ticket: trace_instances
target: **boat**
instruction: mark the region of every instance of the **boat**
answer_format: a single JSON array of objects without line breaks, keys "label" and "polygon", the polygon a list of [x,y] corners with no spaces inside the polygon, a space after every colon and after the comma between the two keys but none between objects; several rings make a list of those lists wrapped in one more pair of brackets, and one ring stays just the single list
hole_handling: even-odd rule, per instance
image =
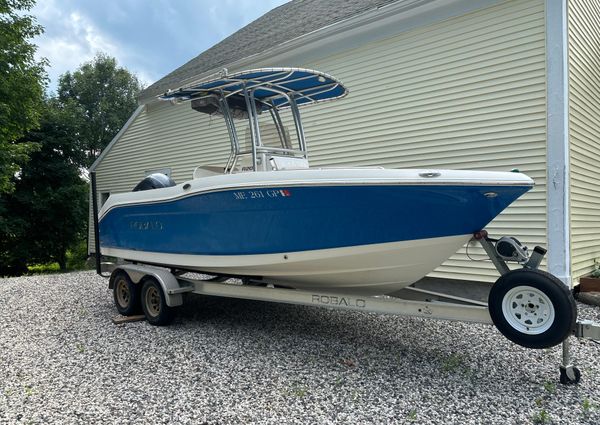
[{"label": "boat", "polygon": [[222,116],[230,139],[231,153],[223,164],[202,164],[193,171],[190,180],[177,184],[166,176],[158,174],[147,177],[131,192],[111,195],[99,211],[99,239],[103,255],[125,259],[131,262],[162,266],[179,271],[195,271],[218,276],[231,276],[262,283],[298,289],[368,295],[390,294],[414,283],[443,263],[514,201],[533,187],[533,180],[520,172],[420,169],[387,169],[380,167],[311,167],[299,108],[345,97],[349,92],[339,80],[325,73],[301,68],[264,68],[234,73],[225,70],[200,82],[164,93],[160,98],[174,103],[188,102],[197,112]]}]

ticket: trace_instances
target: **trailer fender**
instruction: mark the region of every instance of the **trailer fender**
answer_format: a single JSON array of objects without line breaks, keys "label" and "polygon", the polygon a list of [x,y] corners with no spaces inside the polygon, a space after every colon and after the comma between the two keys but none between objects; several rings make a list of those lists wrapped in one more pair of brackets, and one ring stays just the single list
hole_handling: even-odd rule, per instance
[{"label": "trailer fender", "polygon": [[111,275],[109,282],[109,289],[113,289],[114,285],[114,281],[113,277],[118,270],[121,270],[127,273],[131,280],[137,285],[147,277],[154,278],[160,285],[165,296],[166,304],[170,307],[175,307],[183,304],[182,294],[177,292],[181,288],[175,276],[167,270],[146,266],[130,264],[126,264],[117,266]]}]

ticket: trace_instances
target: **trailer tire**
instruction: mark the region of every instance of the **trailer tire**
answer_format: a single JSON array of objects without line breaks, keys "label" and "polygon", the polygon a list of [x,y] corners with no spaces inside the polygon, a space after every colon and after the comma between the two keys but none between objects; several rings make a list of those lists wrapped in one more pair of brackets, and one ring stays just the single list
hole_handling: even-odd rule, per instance
[{"label": "trailer tire", "polygon": [[167,305],[165,296],[162,287],[154,278],[148,277],[143,282],[141,293],[141,305],[147,320],[151,325],[160,326],[168,325],[172,321],[174,314],[174,309]]},{"label": "trailer tire", "polygon": [[567,286],[554,276],[541,270],[520,269],[509,272],[500,277],[493,286],[489,294],[488,305],[490,315],[495,325],[504,336],[515,343],[524,347],[537,349],[552,347],[564,341],[572,332],[575,326],[577,314],[577,310],[575,301]]},{"label": "trailer tire", "polygon": [[137,314],[141,312],[140,295],[140,285],[133,283],[128,274],[120,269],[114,272],[112,278],[114,303],[119,313],[124,316],[129,316]]}]

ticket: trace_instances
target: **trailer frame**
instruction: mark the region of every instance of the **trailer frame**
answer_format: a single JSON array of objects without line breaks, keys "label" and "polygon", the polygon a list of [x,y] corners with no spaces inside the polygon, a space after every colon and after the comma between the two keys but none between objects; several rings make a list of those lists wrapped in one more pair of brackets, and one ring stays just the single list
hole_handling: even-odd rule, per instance
[{"label": "trailer frame", "polygon": [[[485,324],[494,324],[489,311],[486,294],[492,285],[488,283],[443,279],[426,278],[390,296],[363,296],[355,294],[336,293],[294,289],[272,285],[250,277],[213,276],[207,279],[199,279],[186,276],[188,271],[171,269],[155,265],[128,263],[121,264],[101,263],[100,272],[110,272],[109,288],[114,289],[116,272],[124,272],[133,283],[141,287],[146,280],[150,279],[159,285],[167,307],[171,309],[184,304],[183,294],[192,294],[272,302],[383,314]],[[581,375],[580,371],[572,362],[569,337],[562,342],[562,362],[560,366],[560,382],[564,384],[575,384],[580,381]],[[473,239],[479,242],[496,267],[501,276],[511,272],[504,258],[499,255],[493,245],[494,240],[488,237],[487,232],[483,231],[475,234]],[[587,320],[577,321],[571,336],[596,340],[600,340],[600,324]],[[543,248],[536,247],[527,261],[522,262],[523,269],[536,270],[546,252]],[[477,297],[470,288],[479,287]],[[452,290],[440,291],[440,287]]]}]

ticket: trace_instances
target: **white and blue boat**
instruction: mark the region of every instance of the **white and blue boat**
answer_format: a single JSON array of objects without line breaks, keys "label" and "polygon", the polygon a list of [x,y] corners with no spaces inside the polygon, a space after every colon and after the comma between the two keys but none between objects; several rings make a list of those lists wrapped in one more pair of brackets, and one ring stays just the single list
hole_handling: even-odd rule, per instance
[{"label": "white and blue boat", "polygon": [[518,198],[533,187],[533,181],[524,174],[511,172],[366,168],[310,168],[299,107],[343,97],[348,91],[338,79],[320,72],[295,68],[269,68],[229,74],[225,71],[206,81],[166,93],[160,98],[174,102],[189,102],[196,111],[223,116],[230,137],[231,153],[225,164],[205,164],[195,169],[191,180],[176,184],[164,175],[151,175],[129,193],[111,195],[99,213],[100,244],[103,254],[141,263],[159,265],[182,271],[198,271],[214,275],[235,276],[294,288],[373,295],[392,293],[419,280],[456,252],[461,246]]}]

